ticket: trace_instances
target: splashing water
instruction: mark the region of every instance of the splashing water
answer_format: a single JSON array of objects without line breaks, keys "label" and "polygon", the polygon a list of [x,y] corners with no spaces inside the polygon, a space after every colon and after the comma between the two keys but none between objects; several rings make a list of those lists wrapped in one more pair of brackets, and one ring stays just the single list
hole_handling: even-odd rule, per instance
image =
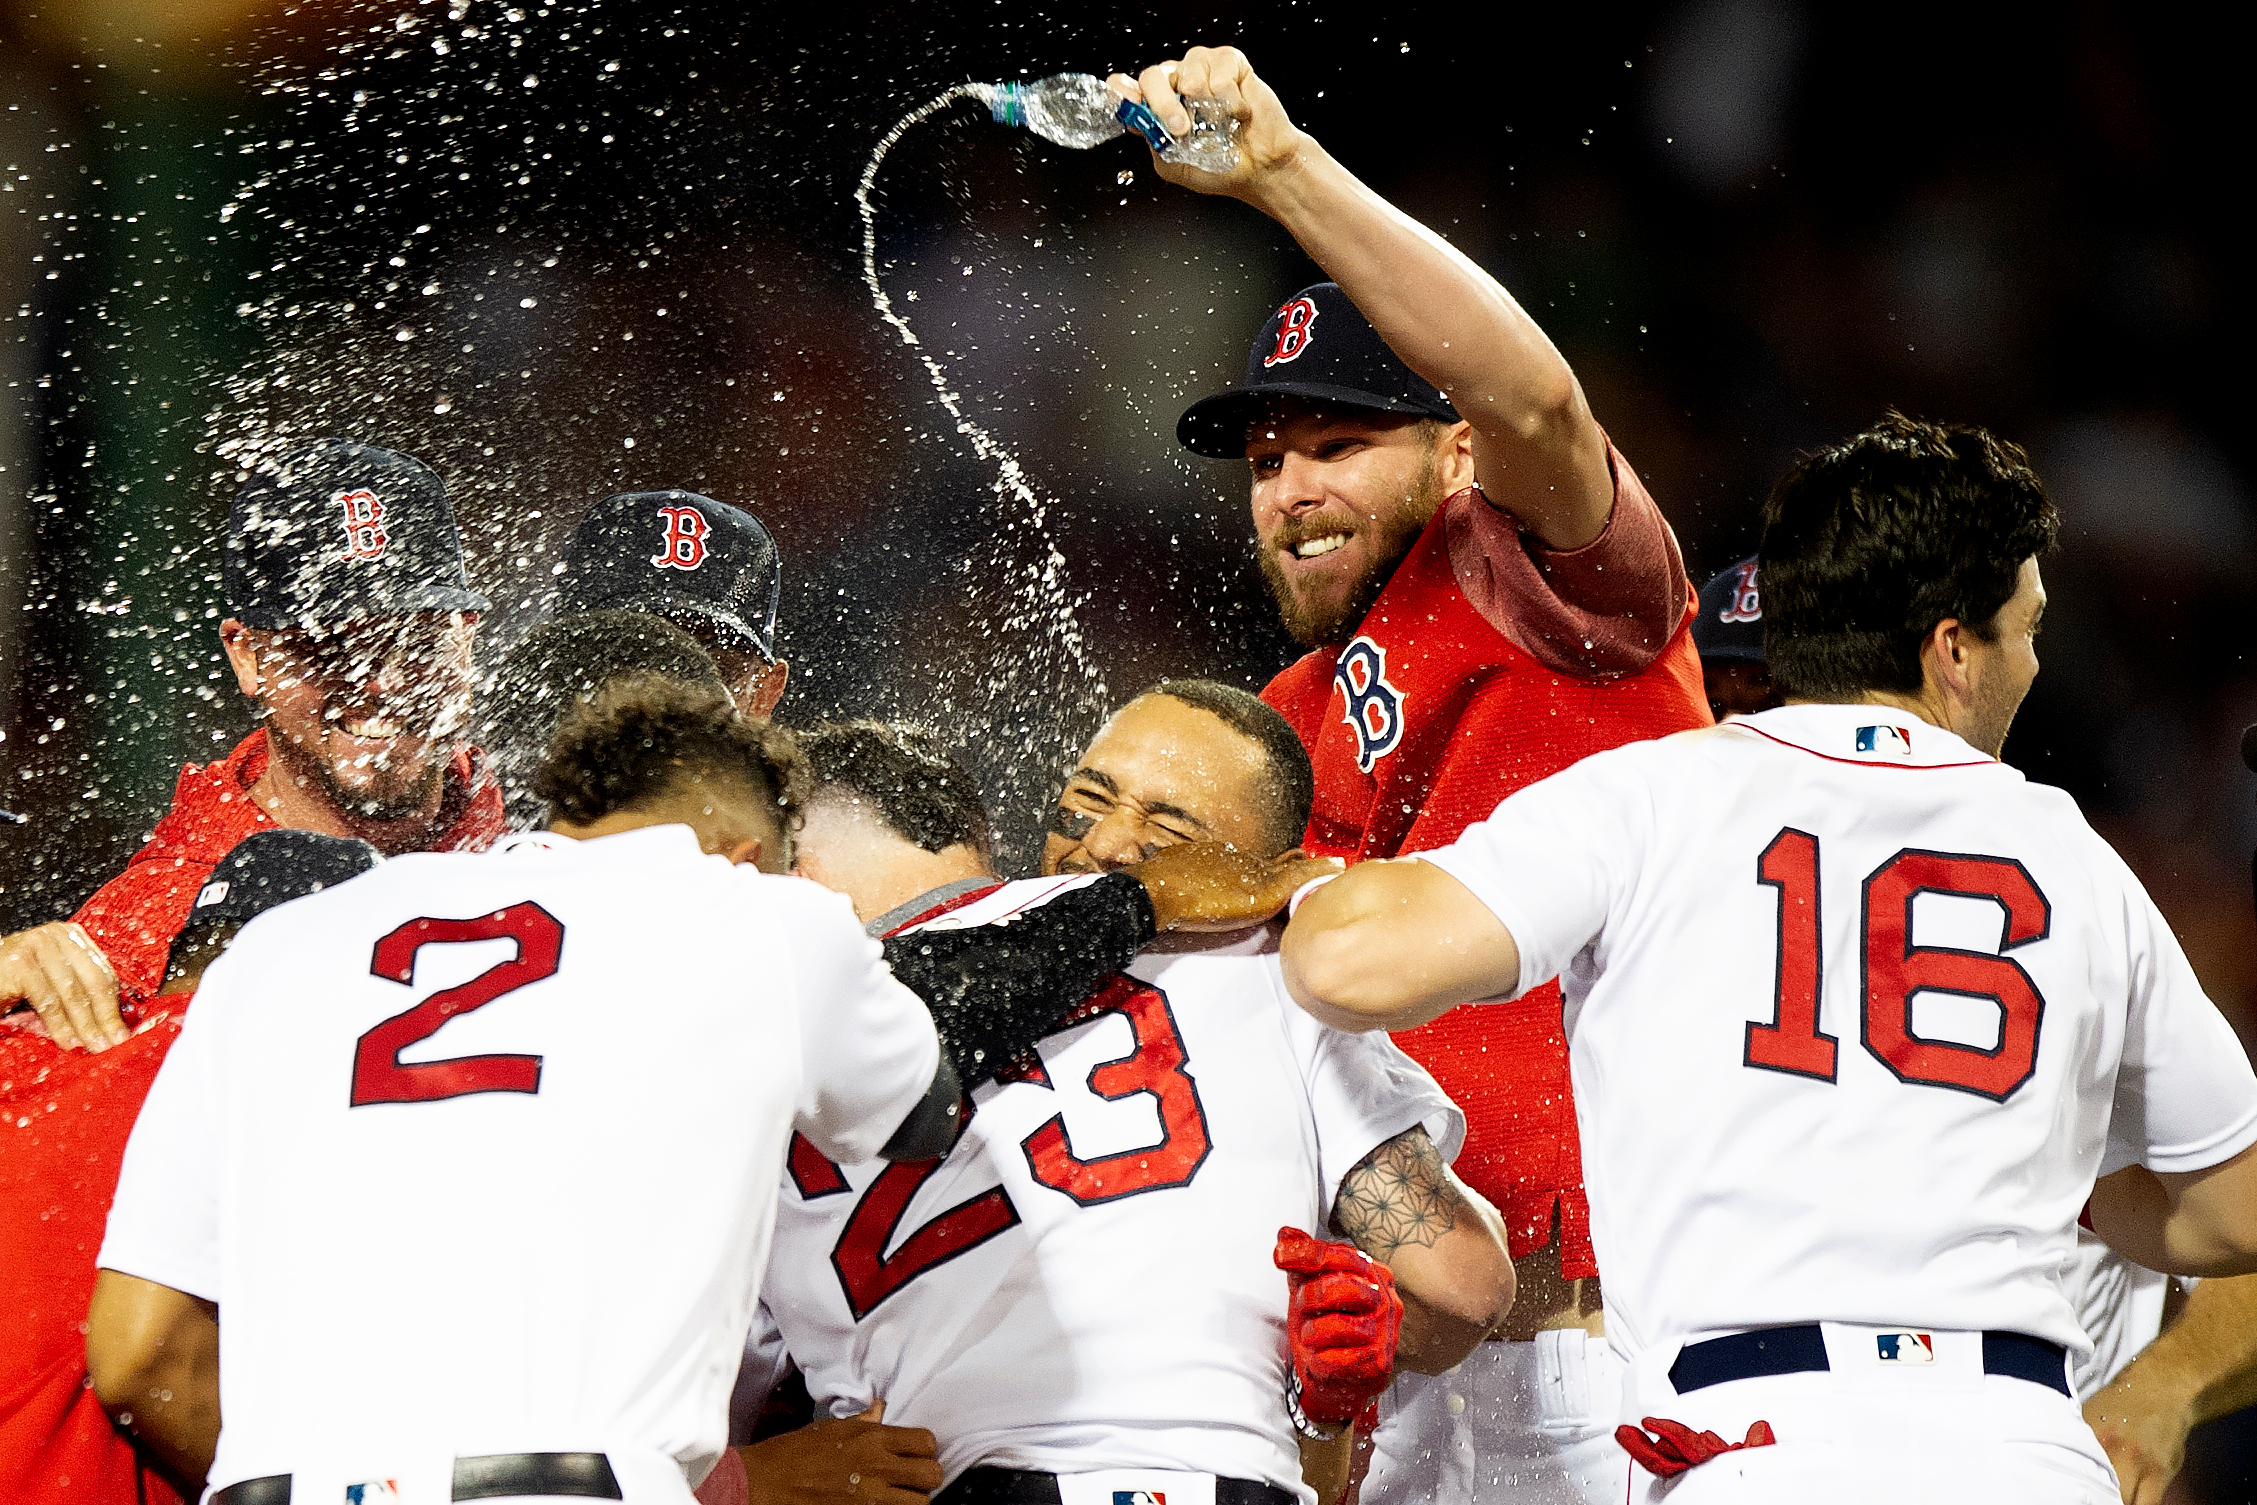
[{"label": "splashing water", "polygon": [[[855,195],[862,222],[862,271],[878,315],[919,355],[940,404],[980,459],[996,466],[995,495],[1018,502],[1038,544],[1040,559],[1014,568],[1021,587],[1001,616],[1001,633],[983,645],[993,656],[984,664],[956,656],[943,676],[943,706],[954,699],[950,679],[985,672],[989,677],[970,686],[981,711],[969,724],[990,727],[1013,761],[1032,759],[1013,781],[1023,791],[1042,786],[1056,776],[1056,758],[1030,743],[1046,720],[1068,752],[1078,749],[1077,723],[1087,732],[1108,707],[1106,682],[1088,655],[1074,601],[1065,584],[1066,561],[1047,525],[1047,502],[1036,494],[1016,456],[964,412],[961,395],[952,389],[947,373],[895,307],[877,272],[876,210],[870,195],[889,152],[914,127],[964,98],[985,101],[985,85],[962,83],[905,115],[878,141],[863,171]],[[1043,695],[1025,680],[1029,667],[1054,672],[1061,695]],[[1026,740],[1013,744],[1011,732],[1024,732]]]}]

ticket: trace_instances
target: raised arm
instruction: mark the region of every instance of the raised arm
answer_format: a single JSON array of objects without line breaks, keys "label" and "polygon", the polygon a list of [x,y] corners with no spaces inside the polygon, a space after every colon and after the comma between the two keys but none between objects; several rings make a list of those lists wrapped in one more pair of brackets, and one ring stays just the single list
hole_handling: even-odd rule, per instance
[{"label": "raised arm", "polygon": [[1279,99],[1237,48],[1192,48],[1182,59],[1148,68],[1135,80],[1115,74],[1114,87],[1148,102],[1171,132],[1183,136],[1192,125],[1182,99],[1213,99],[1239,119],[1239,164],[1229,174],[1213,174],[1154,157],[1161,176],[1198,192],[1236,197],[1276,219],[1345,292],[1404,363],[1447,395],[1472,428],[1475,469],[1485,494],[1554,549],[1576,549],[1597,539],[1607,522],[1615,493],[1606,440],[1570,367],[1540,328],[1495,279],[1437,235],[1370,190],[1292,123]]},{"label": "raised arm", "polygon": [[1392,1271],[1404,1310],[1395,1366],[1421,1373],[1440,1373],[1461,1361],[1509,1311],[1515,1294],[1515,1277],[1496,1210],[1454,1176],[1424,1128],[1414,1128],[1379,1146],[1344,1179],[1331,1216],[1333,1230]]},{"label": "raised arm", "polygon": [[1513,937],[1479,898],[1442,868],[1413,859],[1365,862],[1311,893],[1284,932],[1281,955],[1284,980],[1295,1001],[1321,1022],[1343,1030],[1402,1029],[1425,1023],[1463,1002],[1515,993],[1519,988],[1520,954]]}]

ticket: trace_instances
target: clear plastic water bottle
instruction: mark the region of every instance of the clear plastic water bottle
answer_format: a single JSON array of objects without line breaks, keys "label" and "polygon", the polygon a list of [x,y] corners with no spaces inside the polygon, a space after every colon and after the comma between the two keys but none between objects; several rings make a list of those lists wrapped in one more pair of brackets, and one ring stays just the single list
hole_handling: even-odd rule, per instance
[{"label": "clear plastic water bottle", "polygon": [[1066,72],[1031,83],[1012,82],[978,85],[978,94],[997,122],[1024,127],[1052,143],[1082,150],[1133,131],[1164,158],[1214,172],[1227,172],[1236,166],[1238,121],[1212,100],[1186,100],[1194,125],[1186,137],[1174,138],[1147,105],[1119,97],[1096,75]]}]

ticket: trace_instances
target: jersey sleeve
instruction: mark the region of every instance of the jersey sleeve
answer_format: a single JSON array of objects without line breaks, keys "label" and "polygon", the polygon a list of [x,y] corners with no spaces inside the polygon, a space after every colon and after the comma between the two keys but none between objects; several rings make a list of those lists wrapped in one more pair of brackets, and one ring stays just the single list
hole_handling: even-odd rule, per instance
[{"label": "jersey sleeve", "polygon": [[878,942],[864,934],[844,896],[826,893],[801,880],[767,880],[801,887],[780,915],[795,952],[803,1075],[795,1125],[827,1158],[845,1164],[874,1158],[931,1087],[940,1061],[940,1042],[926,1006],[888,971]]},{"label": "jersey sleeve", "polygon": [[928,1003],[959,1081],[969,1086],[989,1076],[1048,1034],[1106,979],[1126,966],[1155,933],[1152,903],[1142,883],[1128,874],[1107,874],[1092,882],[1066,887],[1037,904],[982,923],[951,928],[943,921],[883,940],[884,955],[893,974]]},{"label": "jersey sleeve", "polygon": [[137,860],[95,892],[73,917],[110,961],[126,999],[137,1002],[148,997],[161,985],[172,943],[185,924],[199,891],[211,873],[211,863]]},{"label": "jersey sleeve", "polygon": [[1651,795],[1636,775],[1638,754],[1651,744],[1597,755],[1511,795],[1487,819],[1468,828],[1454,844],[1417,855],[1460,881],[1494,914],[1512,936],[1520,956],[1519,982],[1505,998],[1514,998],[1564,972],[1576,955],[1598,938],[1606,920],[1638,872],[1650,827]]},{"label": "jersey sleeve", "polygon": [[2101,1175],[2136,1164],[2162,1174],[2199,1171],[2226,1161],[2257,1140],[2257,1073],[2227,1020],[2207,997],[2170,926],[2127,867],[2110,853],[2125,889],[2130,991],[2125,1038]]},{"label": "jersey sleeve", "polygon": [[128,1140],[104,1238],[97,1265],[214,1302],[220,1300],[219,1185],[221,1150],[219,1047],[232,969],[224,956],[207,970],[196,1000],[152,1084]]},{"label": "jersey sleeve", "polygon": [[1465,1141],[1466,1117],[1429,1074],[1383,1032],[1348,1033],[1323,1026],[1291,1003],[1280,987],[1281,1003],[1302,1067],[1317,1137],[1324,1206],[1330,1210],[1345,1179],[1375,1148],[1414,1128],[1424,1128],[1446,1162],[1454,1161]]},{"label": "jersey sleeve", "polygon": [[1607,457],[1616,488],[1608,519],[1598,538],[1576,550],[1552,550],[1521,530],[1514,517],[1475,495],[1451,499],[1446,519],[1453,572],[1471,605],[1498,631],[1553,671],[1580,677],[1609,678],[1637,672],[1657,659],[1678,627],[1691,598],[1691,586],[1673,531],[1630,465],[1609,442]]}]

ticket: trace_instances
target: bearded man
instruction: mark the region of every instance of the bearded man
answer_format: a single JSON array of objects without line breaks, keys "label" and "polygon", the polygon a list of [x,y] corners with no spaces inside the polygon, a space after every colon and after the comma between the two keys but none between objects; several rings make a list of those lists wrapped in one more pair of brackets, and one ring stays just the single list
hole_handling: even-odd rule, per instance
[{"label": "bearded man", "polygon": [[408,454],[326,438],[283,454],[243,485],[230,506],[222,568],[229,613],[219,631],[229,665],[260,723],[223,761],[183,767],[172,807],[123,871],[97,891],[74,916],[0,939],[0,1011],[28,1005],[57,1043],[99,1050],[127,1039],[136,1003],[156,993],[172,943],[217,862],[251,832],[278,827],[365,840],[385,854],[481,848],[503,830],[501,795],[468,737],[472,641],[485,598],[469,589],[456,525],[440,477]]},{"label": "bearded man", "polygon": [[[1330,278],[1285,300],[1259,333],[1241,386],[1194,403],[1178,420],[1178,440],[1196,453],[1248,462],[1257,557],[1290,633],[1311,650],[1262,692],[1309,747],[1316,785],[1306,850],[1356,861],[1444,847],[1516,791],[1607,747],[1709,723],[1699,662],[1687,631],[1691,585],[1668,523],[1596,418],[1569,364],[1509,292],[1475,263],[1363,185],[1304,131],[1236,48],[1197,49],[1112,85],[1147,104],[1177,136],[1192,129],[1185,100],[1211,101],[1236,123],[1237,164],[1220,174],[1154,157],[1159,175],[1195,191],[1238,198],[1275,219]],[[1397,1038],[1467,1113],[1469,1134],[1456,1171],[1503,1212],[1522,1294],[1502,1332],[1447,1378],[1406,1377],[1384,1401],[1365,1503],[1506,1498],[1532,1505],[1619,1496],[1622,1457],[1613,1440],[1603,1325],[1557,986],[1547,982],[1510,1007],[1456,1011]]]}]

